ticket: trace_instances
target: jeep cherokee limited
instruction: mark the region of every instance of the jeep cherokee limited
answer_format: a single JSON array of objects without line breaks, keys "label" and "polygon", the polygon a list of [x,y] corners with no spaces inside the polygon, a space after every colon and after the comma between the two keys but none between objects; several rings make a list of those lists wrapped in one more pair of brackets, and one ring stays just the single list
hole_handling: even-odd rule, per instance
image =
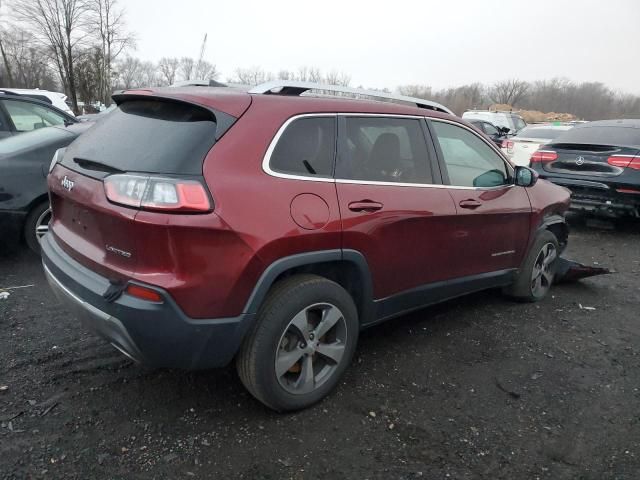
[{"label": "jeep cherokee limited", "polygon": [[529,168],[512,166],[490,139],[437,104],[401,96],[379,101],[327,96],[335,87],[301,83],[270,83],[247,92],[228,88],[181,88],[126,91],[113,97],[119,107],[53,159],[48,178],[52,211],[50,230],[41,242],[44,270],[54,290],[85,324],[131,358],[152,366],[191,369],[218,367],[235,360],[241,381],[258,400],[278,411],[301,409],[325,397],[336,385],[353,356],[360,329],[422,307],[482,289],[500,287],[513,297],[532,302],[545,296],[553,282],[555,260],[568,241],[564,215],[570,199],[566,189],[541,180]]}]

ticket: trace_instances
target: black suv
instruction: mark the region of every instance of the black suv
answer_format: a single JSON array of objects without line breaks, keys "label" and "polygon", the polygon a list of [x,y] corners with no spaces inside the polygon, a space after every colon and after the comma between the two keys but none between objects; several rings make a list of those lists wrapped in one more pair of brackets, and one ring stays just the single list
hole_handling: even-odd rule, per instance
[{"label": "black suv", "polygon": [[544,145],[531,157],[531,167],[537,171],[541,177],[571,190],[571,209],[611,218],[628,217],[640,217],[640,119],[624,119],[591,122],[577,126],[556,138],[552,143]]}]

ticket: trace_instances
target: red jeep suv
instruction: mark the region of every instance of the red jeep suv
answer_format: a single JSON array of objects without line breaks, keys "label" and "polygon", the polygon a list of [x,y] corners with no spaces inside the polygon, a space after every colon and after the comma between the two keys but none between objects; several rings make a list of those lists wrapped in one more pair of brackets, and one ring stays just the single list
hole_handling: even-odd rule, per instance
[{"label": "red jeep suv", "polygon": [[326,396],[336,385],[353,357],[360,329],[425,306],[487,288],[501,287],[511,296],[528,301],[540,300],[553,284],[555,260],[568,241],[564,215],[570,199],[567,190],[538,179],[533,170],[512,166],[490,139],[437,103],[391,95],[381,101],[345,97],[345,88],[299,83],[275,82],[249,90],[195,87],[127,91],[113,97],[119,108],[54,157],[48,178],[52,215],[49,231],[41,243],[45,272],[54,290],[85,324],[131,358],[152,366],[197,369],[223,366],[235,359],[239,376],[249,391],[267,406],[280,411],[304,408]]}]

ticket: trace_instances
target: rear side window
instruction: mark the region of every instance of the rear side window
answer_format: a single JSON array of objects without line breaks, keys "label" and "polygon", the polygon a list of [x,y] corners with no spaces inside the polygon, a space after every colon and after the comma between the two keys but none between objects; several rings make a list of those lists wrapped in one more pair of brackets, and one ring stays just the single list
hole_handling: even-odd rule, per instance
[{"label": "rear side window", "polygon": [[431,184],[433,180],[426,142],[420,120],[407,118],[379,117],[347,117],[345,134],[336,168],[336,178],[353,180]]},{"label": "rear side window", "polygon": [[215,143],[216,133],[216,119],[213,113],[201,107],[186,103],[147,99],[126,101],[86,132],[66,150],[64,163],[73,160],[84,160],[100,164],[115,170],[137,172],[201,175],[204,158]]},{"label": "rear side window", "polygon": [[447,170],[451,185],[458,186],[483,188],[494,187],[507,184],[509,180],[509,173],[505,163],[497,153],[475,134],[464,128],[443,122],[435,121],[432,122]]},{"label": "rear side window", "polygon": [[271,155],[269,165],[272,170],[281,173],[296,175],[327,177],[332,177],[335,152],[335,139],[336,121],[334,116],[327,117],[308,117],[296,119],[288,125],[279,139]]},{"label": "rear side window", "polygon": [[17,131],[21,132],[25,132],[56,125],[60,125],[64,123],[65,117],[58,113],[45,107],[30,102],[15,100],[4,100],[4,105]]}]

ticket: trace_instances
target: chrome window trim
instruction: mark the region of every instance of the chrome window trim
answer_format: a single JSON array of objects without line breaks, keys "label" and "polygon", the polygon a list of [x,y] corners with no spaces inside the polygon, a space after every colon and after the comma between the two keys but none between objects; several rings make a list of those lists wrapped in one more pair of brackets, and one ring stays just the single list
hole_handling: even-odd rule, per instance
[{"label": "chrome window trim", "polygon": [[[421,120],[426,119],[432,121],[440,121],[464,128],[470,131],[484,141],[484,140],[471,129],[459,123],[447,120],[417,115],[392,114],[360,113],[354,112],[342,113],[334,112],[336,113],[308,113],[295,115],[287,119],[280,127],[271,141],[263,158],[262,164],[262,168],[265,173],[273,177],[285,179],[318,182],[344,184],[353,184],[379,186],[414,187],[415,188],[445,188],[459,190],[483,190],[481,191],[493,190],[515,186],[510,184],[493,187],[475,187],[452,185],[373,181],[350,179],[319,177],[283,173],[271,169],[270,164],[271,156],[279,140],[288,126],[294,121],[301,118],[332,117],[371,117],[404,118]],[[505,162],[513,175],[514,171],[509,162]],[[504,156],[499,153],[500,157],[504,160]],[[491,147],[496,151],[498,149]],[[490,146],[488,142],[484,142]]]}]

